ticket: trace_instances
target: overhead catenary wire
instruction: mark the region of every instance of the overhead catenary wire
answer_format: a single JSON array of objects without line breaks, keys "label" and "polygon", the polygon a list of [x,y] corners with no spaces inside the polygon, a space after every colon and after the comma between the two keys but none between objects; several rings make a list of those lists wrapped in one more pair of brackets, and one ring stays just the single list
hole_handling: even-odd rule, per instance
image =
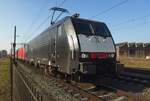
[{"label": "overhead catenary wire", "polygon": [[64,4],[67,0],[63,0],[59,5],[59,7],[63,6]]},{"label": "overhead catenary wire", "polygon": [[[123,29],[130,29],[128,28],[135,30],[133,27],[127,26],[126,27],[114,28],[113,27],[114,32],[116,29],[117,31]],[[142,25],[150,24],[150,21],[145,21],[147,22],[144,22],[136,24],[136,26],[139,25],[143,26]]]},{"label": "overhead catenary wire", "polygon": [[[29,33],[31,34],[26,38],[25,39],[25,43],[33,36],[35,32],[41,28],[44,24],[45,22],[46,24],[46,22],[51,16],[51,15],[47,17],[33,32]],[[63,6],[64,4],[67,0],[63,0],[58,6]],[[56,1],[56,7],[58,3],[57,0]],[[32,25],[37,21],[35,20],[33,24],[30,25]],[[41,12],[41,9],[40,10]],[[39,13],[39,15],[40,15],[40,14]]]},{"label": "overhead catenary wire", "polygon": [[141,20],[139,19],[143,19],[149,17],[150,17],[150,14],[148,14],[138,17],[132,18],[127,20],[114,25],[112,25],[113,28],[118,26],[126,24],[135,22]]},{"label": "overhead catenary wire", "polygon": [[29,27],[25,33],[28,33],[32,31],[33,27],[38,20],[41,14],[42,10],[46,7],[47,1],[48,0],[45,0],[43,4],[39,10],[35,18],[31,23]]},{"label": "overhead catenary wire", "polygon": [[94,15],[89,18],[94,18],[109,11],[113,9],[122,5],[128,1],[129,0],[123,0],[123,1],[116,4],[111,7],[104,10],[95,15]]},{"label": "overhead catenary wire", "polygon": [[31,36],[28,36],[25,40],[25,42],[29,40],[27,39],[30,39],[34,34],[32,33],[34,33],[40,29],[46,22],[51,16],[52,15],[48,16],[36,29],[29,35]]},{"label": "overhead catenary wire", "polygon": [[[115,28],[117,27],[112,27],[112,30],[116,30],[125,29],[130,29],[128,28],[135,29],[133,27],[129,26],[125,26],[123,27],[119,27]],[[139,25],[142,26],[150,23],[150,20],[147,21],[146,21],[139,23],[133,24],[137,26],[136,27]],[[129,22],[132,23],[134,22]],[[136,23],[136,20],[135,21]]]},{"label": "overhead catenary wire", "polygon": [[56,7],[58,5],[58,1],[56,0]]},{"label": "overhead catenary wire", "polygon": [[68,0],[63,0],[59,5],[57,0],[56,1],[56,7],[60,7],[64,5],[64,3]]}]

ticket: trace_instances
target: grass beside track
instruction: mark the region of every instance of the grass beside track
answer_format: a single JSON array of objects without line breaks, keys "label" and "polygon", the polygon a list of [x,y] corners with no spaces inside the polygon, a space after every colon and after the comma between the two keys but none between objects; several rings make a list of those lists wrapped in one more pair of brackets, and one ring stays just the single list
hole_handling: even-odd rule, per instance
[{"label": "grass beside track", "polygon": [[124,67],[138,68],[149,69],[150,71],[150,59],[139,58],[127,57],[120,57],[118,60],[126,66]]},{"label": "grass beside track", "polygon": [[10,75],[9,70],[10,62],[9,58],[2,58],[4,59],[0,59],[0,101],[10,101],[10,76],[9,73]]}]

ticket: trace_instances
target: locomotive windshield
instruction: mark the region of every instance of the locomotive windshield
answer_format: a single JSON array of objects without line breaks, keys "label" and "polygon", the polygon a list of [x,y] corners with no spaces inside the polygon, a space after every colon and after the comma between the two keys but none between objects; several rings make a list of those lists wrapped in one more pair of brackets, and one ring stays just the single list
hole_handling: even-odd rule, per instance
[{"label": "locomotive windshield", "polygon": [[92,32],[90,26],[88,24],[84,23],[74,23],[74,27],[77,34],[82,34],[91,35]]},{"label": "locomotive windshield", "polygon": [[97,36],[98,35],[106,37],[109,37],[110,35],[110,33],[107,27],[104,23],[99,23],[95,22],[97,23],[92,24],[93,30],[94,28],[94,32]]},{"label": "locomotive windshield", "polygon": [[110,33],[107,27],[104,23],[96,22],[86,20],[78,19],[73,19],[73,23],[75,30],[77,34],[83,34],[89,36],[96,35],[97,36],[110,37]]}]

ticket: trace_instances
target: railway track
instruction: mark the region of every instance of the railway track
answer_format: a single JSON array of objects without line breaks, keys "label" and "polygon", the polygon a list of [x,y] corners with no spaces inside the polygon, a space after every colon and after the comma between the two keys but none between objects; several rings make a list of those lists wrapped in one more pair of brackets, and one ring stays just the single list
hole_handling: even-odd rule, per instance
[{"label": "railway track", "polygon": [[[125,76],[139,79],[142,81],[144,80],[143,84],[145,82],[146,83],[147,81],[147,83],[150,82],[150,78],[149,74],[150,76],[150,71],[141,69],[125,68],[124,68],[122,72],[121,70],[119,74],[121,75],[119,76]],[[150,84],[150,83],[149,83],[149,84]]]},{"label": "railway track", "polygon": [[[63,78],[63,80],[60,78],[55,78],[51,76],[48,76],[48,77],[52,83],[50,86],[56,85],[54,86],[56,86],[62,90],[70,94],[70,96],[72,96],[78,99],[80,100],[78,101],[129,101],[130,98],[130,101],[150,101],[146,99],[147,96],[144,96],[143,94],[143,90],[150,87],[148,84],[149,84],[149,81],[148,81],[145,83],[144,84],[142,80],[141,82],[141,78],[133,78],[132,76],[125,74],[127,75],[122,75],[124,74],[120,75],[116,78],[106,77],[97,77],[98,80],[97,81],[95,84],[85,83],[79,83],[72,81],[69,85]],[[24,64],[22,64],[27,66],[25,67],[29,67],[29,65]],[[137,87],[134,86],[136,85]],[[35,72],[35,69],[34,70]]]}]

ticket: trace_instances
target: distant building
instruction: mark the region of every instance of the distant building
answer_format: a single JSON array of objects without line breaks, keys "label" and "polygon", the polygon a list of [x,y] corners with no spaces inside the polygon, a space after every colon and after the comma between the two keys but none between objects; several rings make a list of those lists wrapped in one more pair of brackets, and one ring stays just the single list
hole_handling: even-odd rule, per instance
[{"label": "distant building", "polygon": [[2,57],[6,57],[7,55],[7,51],[6,50],[2,50],[1,52],[0,50],[0,59]]},{"label": "distant building", "polygon": [[122,42],[124,43],[120,43],[116,44],[117,54],[118,58],[120,56],[135,57],[141,57],[145,58],[146,57],[150,57],[150,43],[134,43]]}]

